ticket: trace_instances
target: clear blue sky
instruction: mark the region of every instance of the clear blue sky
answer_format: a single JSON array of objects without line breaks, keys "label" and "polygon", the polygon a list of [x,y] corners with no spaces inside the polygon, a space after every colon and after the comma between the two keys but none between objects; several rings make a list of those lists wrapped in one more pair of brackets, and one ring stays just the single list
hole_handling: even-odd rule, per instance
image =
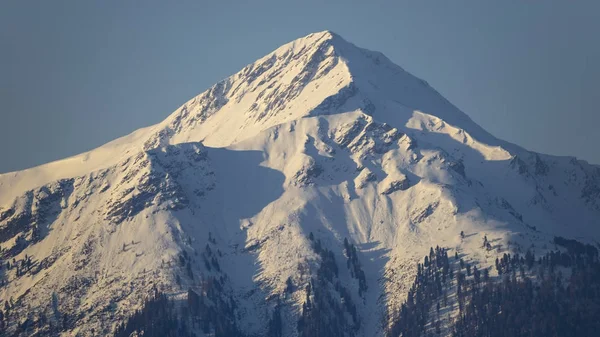
[{"label": "clear blue sky", "polygon": [[159,122],[188,99],[284,43],[312,32],[330,29],[359,46],[383,52],[393,61],[429,83],[486,129],[498,137],[544,153],[576,156],[600,164],[600,81],[600,1],[532,1],[528,0],[474,1],[281,1],[7,1],[0,2],[0,173],[21,169],[86,151],[141,127]]}]

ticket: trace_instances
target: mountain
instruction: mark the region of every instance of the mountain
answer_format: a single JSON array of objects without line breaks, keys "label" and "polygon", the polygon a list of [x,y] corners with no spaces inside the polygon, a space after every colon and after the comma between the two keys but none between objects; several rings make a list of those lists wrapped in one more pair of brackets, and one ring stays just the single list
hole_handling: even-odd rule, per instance
[{"label": "mountain", "polygon": [[[6,335],[108,336],[137,311],[155,302],[147,300],[160,291],[176,307],[204,311],[203,328],[190,324],[197,336],[225,331],[251,336],[275,335],[296,336],[316,317],[309,314],[313,304],[341,336],[384,336],[421,267],[415,264],[436,245],[468,262],[490,270],[490,277],[500,279],[493,263],[502,254],[534,251],[538,256],[558,247],[554,238],[565,237],[596,246],[600,236],[600,168],[577,159],[535,153],[491,136],[422,80],[406,72],[382,54],[357,47],[328,30],[289,42],[185,103],[160,124],[145,128],[81,155],[26,170],[0,175],[0,243],[2,260],[0,297]],[[447,310],[447,326],[457,310]]]}]

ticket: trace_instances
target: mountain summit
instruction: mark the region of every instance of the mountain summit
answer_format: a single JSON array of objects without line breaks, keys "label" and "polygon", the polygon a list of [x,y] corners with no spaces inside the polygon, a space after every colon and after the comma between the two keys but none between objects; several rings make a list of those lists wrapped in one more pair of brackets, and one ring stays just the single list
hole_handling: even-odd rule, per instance
[{"label": "mountain summit", "polygon": [[[493,266],[496,258],[510,252],[534,250],[540,255],[553,247],[553,237],[562,236],[593,243],[599,239],[600,195],[600,168],[572,158],[551,156],[531,152],[493,137],[423,81],[410,74],[381,54],[354,46],[332,32],[324,31],[287,43],[188,101],[159,124],[140,130],[84,154],[26,170],[0,175],[0,243],[3,264],[11,266],[0,271],[0,301],[5,302],[6,330],[23,335],[112,335],[128,317],[144,306],[146,299],[160,292],[187,310],[204,313],[200,322],[187,325],[198,335],[278,336],[297,336],[317,317],[329,317],[329,326],[343,336],[384,336],[419,271],[415,263],[437,246],[483,268]],[[440,320],[450,322],[454,311],[448,310]]]}]

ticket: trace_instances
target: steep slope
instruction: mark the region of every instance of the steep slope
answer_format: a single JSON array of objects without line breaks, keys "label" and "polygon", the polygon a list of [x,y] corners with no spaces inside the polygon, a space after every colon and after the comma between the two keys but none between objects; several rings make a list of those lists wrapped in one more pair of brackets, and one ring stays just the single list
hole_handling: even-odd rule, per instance
[{"label": "steep slope", "polygon": [[[314,323],[306,302],[327,303],[323,316],[336,317],[334,325],[347,335],[381,336],[407,293],[416,273],[414,262],[438,245],[486,268],[503,252],[551,249],[553,236],[573,237],[595,244],[600,236],[596,223],[600,213],[600,168],[575,159],[533,153],[489,135],[423,81],[407,73],[379,53],[358,48],[330,32],[320,32],[288,43],[182,105],[162,123],[139,131],[84,154],[27,170],[0,175],[0,238],[3,262],[12,266],[2,269],[0,300],[7,301],[8,329],[26,334],[106,335],[141,305],[155,287],[181,301],[189,288],[203,295],[217,282],[219,291],[207,302],[246,335],[265,335],[275,307],[281,310],[283,336],[298,335],[298,321]],[[493,245],[492,249],[481,248],[484,235]]]}]

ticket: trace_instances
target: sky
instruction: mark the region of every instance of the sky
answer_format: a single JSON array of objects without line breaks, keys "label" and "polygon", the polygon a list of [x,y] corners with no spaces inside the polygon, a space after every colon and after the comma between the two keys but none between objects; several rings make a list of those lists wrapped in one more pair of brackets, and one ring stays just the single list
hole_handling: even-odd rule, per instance
[{"label": "sky", "polygon": [[394,62],[428,83],[493,135],[535,151],[558,155],[571,155],[600,165],[600,42],[600,1],[454,0],[393,1],[273,0],[237,1],[56,1],[0,1],[0,173],[23,169],[84,152],[138,129],[159,122],[190,98],[285,43],[316,31],[331,30],[358,46],[383,52]]}]

